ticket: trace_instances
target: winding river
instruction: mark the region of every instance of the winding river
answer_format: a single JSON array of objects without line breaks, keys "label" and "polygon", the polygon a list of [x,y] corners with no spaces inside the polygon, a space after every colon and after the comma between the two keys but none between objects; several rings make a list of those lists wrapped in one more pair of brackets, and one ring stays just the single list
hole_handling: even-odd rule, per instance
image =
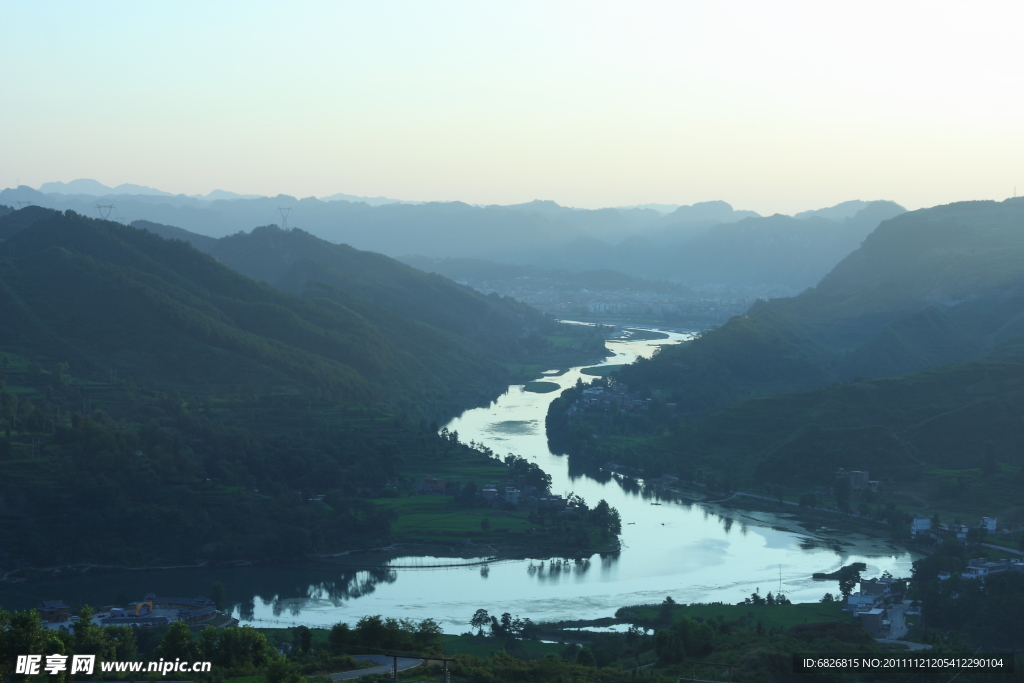
[{"label": "winding river", "polygon": [[[603,482],[569,473],[568,458],[550,453],[543,427],[547,407],[559,392],[532,393],[514,385],[488,407],[468,410],[445,426],[458,432],[462,441],[476,440],[501,454],[513,452],[534,461],[553,477],[553,493],[575,492],[592,505],[603,499],[618,509],[623,519],[622,552],[581,561],[519,560],[437,567],[455,562],[446,558],[398,557],[376,570],[245,567],[236,568],[145,571],[24,584],[0,585],[3,604],[14,607],[33,606],[45,598],[104,605],[125,596],[135,599],[148,592],[189,595],[207,594],[214,579],[223,581],[235,615],[244,623],[265,626],[325,626],[371,614],[417,619],[435,618],[449,634],[469,630],[468,621],[478,607],[498,614],[505,612],[539,621],[609,617],[621,606],[662,601],[668,595],[678,602],[738,601],[754,592],[782,591],[794,602],[817,601],[826,591],[836,593],[837,583],[812,581],[811,572],[830,571],[856,560],[867,563],[867,577],[889,570],[895,576],[908,576],[913,555],[887,542],[830,528],[805,528],[788,516],[721,508],[711,503],[659,501],[620,484],[618,478]],[[614,354],[605,364],[629,363],[639,356],[649,357],[662,344],[679,343],[689,335],[670,331],[667,339],[656,341],[623,338],[607,343]],[[577,368],[543,378],[564,388],[594,379]]]}]

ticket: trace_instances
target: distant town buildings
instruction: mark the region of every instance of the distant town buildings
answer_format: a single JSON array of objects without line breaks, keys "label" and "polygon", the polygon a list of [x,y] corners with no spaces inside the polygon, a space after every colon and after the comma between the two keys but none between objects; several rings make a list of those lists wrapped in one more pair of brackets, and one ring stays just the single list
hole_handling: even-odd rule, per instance
[{"label": "distant town buildings", "polygon": [[54,623],[67,622],[70,618],[69,610],[71,608],[61,600],[55,600],[53,601],[45,601],[40,604],[37,609],[43,621]]},{"label": "distant town buildings", "polygon": [[[962,524],[935,524],[932,518],[922,515],[918,515],[911,521],[910,528],[911,536],[917,539],[928,539],[936,541],[941,541],[947,538],[955,538],[965,544],[968,540],[971,528]],[[995,533],[998,528],[998,519],[993,517],[982,517],[976,528],[980,529],[985,533]]]},{"label": "distant town buildings", "polygon": [[[198,629],[206,625],[215,625],[221,628],[225,626],[238,624],[237,620],[225,618],[215,622],[215,617],[221,614],[211,599],[202,596],[194,598],[160,597],[153,593],[145,595],[144,600],[126,607],[112,607],[104,611],[97,611],[93,616],[93,623],[102,626],[125,625],[135,627],[145,627],[164,626],[176,621],[182,621]],[[36,609],[44,622],[53,628],[69,630],[71,622],[77,621],[79,617],[70,615],[70,607],[61,600],[43,601]]]},{"label": "distant town buildings", "polygon": [[877,480],[870,480],[868,471],[848,471],[840,467],[836,473],[837,480],[844,478],[848,479],[850,483],[850,489],[856,491],[867,489],[873,491],[877,491],[879,483]]}]

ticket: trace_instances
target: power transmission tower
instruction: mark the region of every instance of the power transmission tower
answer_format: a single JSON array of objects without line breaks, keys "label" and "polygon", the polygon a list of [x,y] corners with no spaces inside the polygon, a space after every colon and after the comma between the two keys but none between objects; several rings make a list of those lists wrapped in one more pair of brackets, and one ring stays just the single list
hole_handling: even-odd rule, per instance
[{"label": "power transmission tower", "polygon": [[16,201],[18,202],[14,202],[18,205],[19,210],[25,207],[26,206],[32,205],[32,202],[28,201]]},{"label": "power transmission tower", "polygon": [[291,208],[289,207],[279,207],[278,210],[281,216],[281,226],[280,226],[282,230],[289,230],[288,219],[289,214],[290,216]]},{"label": "power transmission tower", "polygon": [[107,220],[115,208],[115,205],[101,205],[97,204],[95,208],[101,220]]}]

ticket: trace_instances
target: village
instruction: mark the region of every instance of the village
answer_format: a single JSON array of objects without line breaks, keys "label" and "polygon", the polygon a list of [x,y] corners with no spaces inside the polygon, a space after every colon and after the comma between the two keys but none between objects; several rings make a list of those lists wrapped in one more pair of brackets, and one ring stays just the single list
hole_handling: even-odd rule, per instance
[{"label": "village", "polygon": [[[129,626],[139,628],[165,627],[174,622],[185,622],[191,631],[197,632],[208,626],[223,628],[238,625],[238,620],[219,611],[213,600],[202,596],[194,598],[172,597],[162,597],[150,592],[140,601],[121,607],[110,605],[97,609],[92,616],[92,622],[98,626]],[[61,600],[43,601],[36,609],[47,629],[68,631],[81,618],[71,613],[71,607]]]},{"label": "village", "polygon": [[[652,402],[662,397],[662,392],[657,390],[651,392],[651,397],[643,397],[640,392],[630,392],[627,384],[622,382],[616,382],[610,386],[591,385],[583,389],[581,399],[572,405],[567,411],[569,416],[584,412],[601,412],[611,409],[617,410],[621,413],[644,412],[650,410]],[[677,405],[671,401],[664,404],[670,411],[675,412]]]}]

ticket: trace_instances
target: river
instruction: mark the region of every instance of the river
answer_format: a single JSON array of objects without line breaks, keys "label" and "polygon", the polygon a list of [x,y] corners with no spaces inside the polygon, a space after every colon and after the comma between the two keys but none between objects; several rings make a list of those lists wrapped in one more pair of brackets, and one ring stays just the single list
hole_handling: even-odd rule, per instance
[{"label": "river", "polygon": [[[488,407],[468,410],[445,426],[466,442],[474,440],[501,454],[511,451],[535,462],[552,476],[554,493],[575,492],[592,505],[603,499],[618,509],[623,519],[622,552],[576,561],[504,560],[483,565],[430,568],[405,567],[453,562],[442,558],[393,558],[389,566],[374,571],[254,567],[152,571],[0,586],[4,605],[15,607],[32,606],[45,598],[104,605],[125,596],[136,600],[148,592],[189,596],[208,593],[214,579],[223,581],[236,618],[260,626],[327,626],[340,621],[353,623],[367,613],[414,619],[435,618],[449,634],[467,631],[469,619],[478,608],[540,621],[609,617],[621,606],[662,601],[668,595],[678,602],[739,601],[754,592],[782,591],[794,602],[817,601],[826,591],[837,593],[837,583],[811,580],[812,572],[831,571],[856,560],[867,564],[867,577],[887,570],[896,576],[909,576],[912,554],[887,542],[836,529],[803,527],[790,516],[722,508],[708,503],[658,501],[618,482],[570,475],[567,457],[551,454],[543,428],[547,407],[560,392],[532,393],[514,385]],[[667,339],[656,341],[621,339],[607,343],[614,355],[605,364],[630,363],[638,356],[650,357],[661,344],[680,343],[689,334],[669,331]],[[594,379],[576,369],[542,378],[564,388]]]}]

